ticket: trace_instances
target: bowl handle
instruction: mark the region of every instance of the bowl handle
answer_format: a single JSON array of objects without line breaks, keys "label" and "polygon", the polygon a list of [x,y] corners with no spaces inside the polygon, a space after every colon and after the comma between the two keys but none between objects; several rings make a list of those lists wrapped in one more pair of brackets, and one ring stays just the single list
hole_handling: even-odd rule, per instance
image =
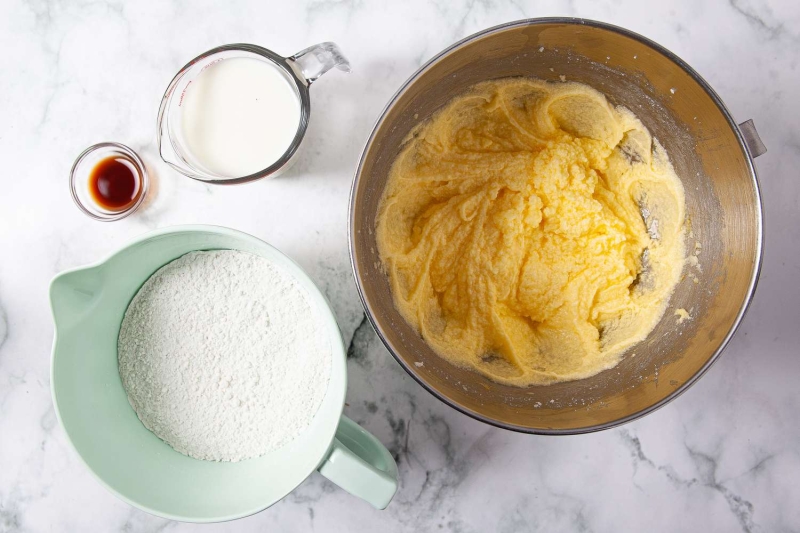
[{"label": "bowl handle", "polygon": [[379,510],[386,508],[397,490],[397,481],[398,473],[395,461],[389,451],[373,435],[342,414],[329,455],[323,461],[317,470],[324,476],[348,492],[366,501]]},{"label": "bowl handle", "polygon": [[748,119],[748,120],[738,125],[740,131],[744,139],[745,144],[752,158],[760,156],[767,152],[767,148],[761,140],[752,119]]}]

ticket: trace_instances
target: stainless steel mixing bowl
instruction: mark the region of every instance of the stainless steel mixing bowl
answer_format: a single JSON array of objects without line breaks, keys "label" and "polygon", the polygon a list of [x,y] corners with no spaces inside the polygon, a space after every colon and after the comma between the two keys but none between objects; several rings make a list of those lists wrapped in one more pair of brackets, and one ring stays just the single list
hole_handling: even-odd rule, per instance
[{"label": "stainless steel mixing bowl", "polygon": [[[673,53],[635,33],[606,24],[578,19],[533,19],[498,26],[469,37],[434,57],[403,85],[384,110],[368,140],[357,169],[351,193],[349,234],[352,264],[367,316],[389,351],[412,377],[439,399],[478,420],[509,429],[540,434],[571,434],[605,429],[643,416],[670,401],[696,381],[716,360],[738,326],[754,292],[762,256],[762,209],[753,158],[765,151],[750,120],[738,127],[718,96],[698,74]],[[585,380],[520,389],[495,383],[476,373],[453,366],[436,355],[396,311],[386,276],[381,268],[375,240],[375,216],[391,165],[411,128],[428,117],[457,94],[479,81],[510,76],[530,76],[557,82],[562,78],[585,83],[603,92],[611,102],[632,109],[666,149],[685,187],[688,217],[687,250],[694,251],[696,241],[701,244],[700,269],[688,265],[663,318],[646,340],[634,347],[618,366]],[[673,309],[689,309],[692,318],[678,325]]]}]

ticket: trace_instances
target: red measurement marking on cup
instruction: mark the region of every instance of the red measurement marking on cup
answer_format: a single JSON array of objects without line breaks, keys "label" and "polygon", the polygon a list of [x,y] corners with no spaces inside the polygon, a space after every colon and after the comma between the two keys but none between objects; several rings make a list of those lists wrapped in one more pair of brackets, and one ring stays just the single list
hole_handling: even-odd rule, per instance
[{"label": "red measurement marking on cup", "polygon": [[183,90],[180,97],[178,106],[179,108],[182,104],[185,94],[192,82],[193,81],[189,81],[189,82]]},{"label": "red measurement marking on cup", "polygon": [[[224,60],[224,58],[220,58],[210,62],[202,68],[198,74],[199,76],[205,70],[215,64],[219,62]],[[182,91],[178,106],[179,107],[181,106],[185,95],[193,80],[187,83],[186,87]]]},{"label": "red measurement marking on cup", "polygon": [[224,60],[226,58],[220,58],[213,61],[212,61],[203,67],[200,72],[201,73],[208,68],[215,64]]}]

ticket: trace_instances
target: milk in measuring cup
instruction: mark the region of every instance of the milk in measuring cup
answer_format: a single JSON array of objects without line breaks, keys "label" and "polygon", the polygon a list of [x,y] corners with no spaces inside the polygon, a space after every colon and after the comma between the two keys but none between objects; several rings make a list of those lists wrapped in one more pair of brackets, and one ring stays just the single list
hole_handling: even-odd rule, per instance
[{"label": "milk in measuring cup", "polygon": [[300,101],[292,85],[278,67],[263,60],[239,57],[222,60],[207,67],[187,88],[181,103],[181,124],[187,147],[195,158],[211,172],[229,178],[243,177],[263,170],[278,160],[288,149],[297,133],[301,115]]}]

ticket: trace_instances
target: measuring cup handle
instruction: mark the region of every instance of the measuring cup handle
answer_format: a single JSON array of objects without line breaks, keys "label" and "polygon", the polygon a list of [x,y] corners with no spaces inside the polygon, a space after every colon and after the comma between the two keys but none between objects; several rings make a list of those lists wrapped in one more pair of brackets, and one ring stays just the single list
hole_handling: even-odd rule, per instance
[{"label": "measuring cup handle", "polygon": [[350,64],[336,44],[332,42],[326,42],[314,45],[299,52],[288,58],[287,61],[293,66],[298,73],[309,85],[329,70],[334,67],[345,72],[350,72]]},{"label": "measuring cup handle", "polygon": [[330,453],[318,469],[321,474],[348,492],[366,501],[379,510],[386,508],[396,492],[398,472],[395,460],[387,449],[373,435],[342,414]]}]

